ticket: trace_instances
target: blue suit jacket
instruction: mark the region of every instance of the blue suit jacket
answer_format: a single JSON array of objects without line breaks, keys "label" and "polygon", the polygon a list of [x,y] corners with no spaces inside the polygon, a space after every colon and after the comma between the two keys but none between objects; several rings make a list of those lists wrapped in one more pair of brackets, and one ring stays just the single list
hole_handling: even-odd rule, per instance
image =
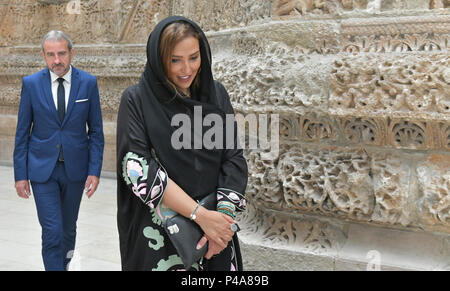
[{"label": "blue suit jacket", "polygon": [[46,182],[52,173],[58,158],[60,147],[62,147],[66,172],[71,181],[83,181],[90,175],[100,176],[103,156],[104,140],[100,102],[96,77],[72,67],[72,78],[70,94],[64,121],[62,123],[59,118],[52,95],[49,69],[45,69],[32,75],[23,78],[15,141],[14,158],[14,164],[15,180],[29,180],[41,183]]}]

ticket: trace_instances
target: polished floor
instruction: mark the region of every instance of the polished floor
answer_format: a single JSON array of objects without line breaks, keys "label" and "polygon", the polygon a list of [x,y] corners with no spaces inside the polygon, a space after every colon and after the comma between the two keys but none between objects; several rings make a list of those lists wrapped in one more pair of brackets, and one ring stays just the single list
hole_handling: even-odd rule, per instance
[{"label": "polished floor", "polygon": [[[35,271],[44,270],[41,254],[41,231],[33,198],[23,199],[17,196],[14,188],[13,167],[0,166],[0,271]],[[89,199],[84,195],[81,205],[78,222],[78,233],[75,254],[69,269],[74,270],[105,271],[120,270],[120,259],[116,218],[116,180],[102,177],[97,192]]]}]

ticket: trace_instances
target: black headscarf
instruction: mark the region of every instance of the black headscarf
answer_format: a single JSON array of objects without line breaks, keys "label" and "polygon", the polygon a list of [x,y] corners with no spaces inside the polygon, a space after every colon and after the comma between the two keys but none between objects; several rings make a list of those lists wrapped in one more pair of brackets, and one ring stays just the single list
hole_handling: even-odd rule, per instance
[{"label": "black headscarf", "polygon": [[[142,99],[145,126],[150,143],[153,147],[159,160],[167,170],[169,177],[173,180],[192,197],[201,198],[215,190],[220,169],[222,150],[194,149],[192,141],[194,140],[194,118],[203,118],[206,114],[215,113],[223,117],[223,123],[225,127],[225,113],[220,109],[211,68],[211,50],[205,35],[198,25],[185,17],[177,16],[171,16],[158,23],[150,35],[147,44],[147,64],[138,85],[138,92]],[[200,80],[200,87],[196,89],[191,85],[191,97],[180,96],[168,83],[164,73],[163,65],[160,55],[160,41],[162,32],[169,24],[182,21],[193,26],[200,36],[199,42],[201,59]],[[180,113],[187,114],[191,119],[191,149],[174,149],[171,143],[171,137],[176,128],[172,127],[171,122],[173,116]],[[201,106],[202,116],[193,116],[195,106]],[[208,129],[202,128],[202,134]]]}]

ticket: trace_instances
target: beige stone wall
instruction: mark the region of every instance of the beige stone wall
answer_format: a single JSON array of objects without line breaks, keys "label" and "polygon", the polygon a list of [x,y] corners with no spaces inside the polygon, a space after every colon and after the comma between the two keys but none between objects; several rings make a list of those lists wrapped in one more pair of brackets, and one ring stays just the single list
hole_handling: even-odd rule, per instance
[{"label": "beige stone wall", "polygon": [[[80,1],[80,14],[69,14],[67,8],[71,1],[1,0],[0,9],[0,160],[10,161],[22,77],[41,69],[45,65],[38,55],[40,38],[50,29],[63,29],[73,38],[77,55],[74,65],[98,76],[106,134],[105,170],[113,170],[115,163],[115,117],[122,90],[137,81],[145,63],[145,42],[154,24],[168,15],[181,14],[196,20],[207,32],[213,50],[214,74],[227,88],[237,113],[278,114],[280,122],[280,154],[272,157],[262,150],[246,150],[249,167],[249,210],[240,218],[243,230],[241,237],[249,269],[366,269],[369,251],[374,249],[382,255],[382,264],[385,268],[450,269],[450,63],[449,58],[450,2],[445,0],[202,0]],[[293,262],[282,264],[281,259],[292,256]]]}]

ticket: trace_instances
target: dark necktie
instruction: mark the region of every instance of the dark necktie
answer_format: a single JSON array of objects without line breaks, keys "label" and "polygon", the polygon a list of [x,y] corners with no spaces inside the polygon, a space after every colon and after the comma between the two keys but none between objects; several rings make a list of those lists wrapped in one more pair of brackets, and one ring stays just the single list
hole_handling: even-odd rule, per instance
[{"label": "dark necktie", "polygon": [[65,114],[65,92],[64,85],[63,86],[64,79],[63,78],[59,78],[57,79],[59,83],[57,93],[57,104],[59,117],[61,122],[63,122]]},{"label": "dark necktie", "polygon": [[[57,79],[59,83],[57,93],[57,102],[58,112],[61,123],[63,122],[65,114],[65,89],[63,84],[64,80],[63,78],[59,78]],[[60,146],[59,149],[59,155],[58,160],[60,161],[64,161],[63,153],[62,150],[62,146]]]}]

